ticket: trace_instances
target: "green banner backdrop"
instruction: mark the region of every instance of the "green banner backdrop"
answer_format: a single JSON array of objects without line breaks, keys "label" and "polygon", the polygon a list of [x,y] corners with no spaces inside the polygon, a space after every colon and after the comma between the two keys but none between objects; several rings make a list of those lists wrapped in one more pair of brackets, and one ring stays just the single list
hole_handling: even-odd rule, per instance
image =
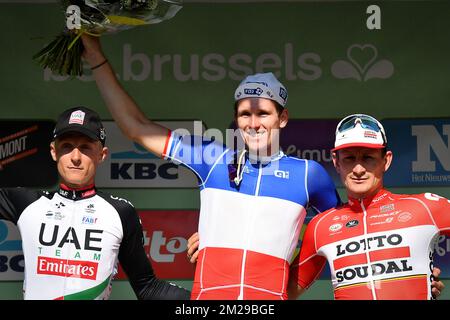
[{"label": "green banner backdrop", "polygon": [[[370,30],[366,27],[368,2],[362,1],[335,2],[307,2],[292,3],[186,4],[174,19],[160,24],[141,27],[102,38],[104,50],[125,87],[151,119],[183,120],[202,119],[208,128],[226,129],[231,121],[234,89],[245,75],[254,72],[274,72],[286,86],[289,93],[288,105],[290,117],[295,119],[339,118],[350,113],[365,112],[380,118],[450,117],[450,83],[450,3],[446,1],[395,1],[378,3],[381,10],[381,30]],[[28,4],[0,4],[1,29],[0,34],[0,119],[54,119],[58,113],[69,106],[86,105],[96,109],[104,119],[111,119],[87,69],[84,77],[72,79],[57,76],[35,64],[31,57],[55,36],[65,25],[64,14],[57,3]],[[194,189],[151,189],[115,189],[114,193],[130,199],[138,209],[197,209],[199,205],[198,191]],[[425,189],[450,198],[449,185]],[[320,284],[320,297],[331,298],[328,284]],[[418,187],[393,190],[411,193],[426,191]]]}]

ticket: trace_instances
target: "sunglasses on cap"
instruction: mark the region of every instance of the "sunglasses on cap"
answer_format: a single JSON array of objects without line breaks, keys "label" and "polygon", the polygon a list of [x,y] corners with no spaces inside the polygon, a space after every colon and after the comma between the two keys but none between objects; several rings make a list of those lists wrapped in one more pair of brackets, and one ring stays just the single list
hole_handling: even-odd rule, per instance
[{"label": "sunglasses on cap", "polygon": [[384,144],[388,143],[387,142],[384,129],[380,122],[374,118],[368,115],[362,114],[354,114],[349,116],[348,116],[341,120],[336,129],[336,136],[346,131],[354,128],[358,124],[364,129],[371,130],[377,132],[381,132],[381,134]]}]

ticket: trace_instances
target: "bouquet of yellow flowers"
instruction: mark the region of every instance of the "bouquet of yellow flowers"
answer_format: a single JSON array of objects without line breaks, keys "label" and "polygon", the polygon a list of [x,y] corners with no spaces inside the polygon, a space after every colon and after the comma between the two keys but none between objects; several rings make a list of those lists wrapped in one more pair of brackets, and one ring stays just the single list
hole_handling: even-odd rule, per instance
[{"label": "bouquet of yellow flowers", "polygon": [[99,36],[103,34],[116,32],[142,25],[152,24],[167,20],[175,16],[182,6],[182,0],[60,0],[62,6],[66,15],[66,29],[60,34],[54,40],[33,56],[33,59],[38,62],[41,67],[48,68],[61,75],[66,75],[77,76],[82,75],[82,67],[81,56],[84,48],[80,36],[85,33],[95,36]]}]

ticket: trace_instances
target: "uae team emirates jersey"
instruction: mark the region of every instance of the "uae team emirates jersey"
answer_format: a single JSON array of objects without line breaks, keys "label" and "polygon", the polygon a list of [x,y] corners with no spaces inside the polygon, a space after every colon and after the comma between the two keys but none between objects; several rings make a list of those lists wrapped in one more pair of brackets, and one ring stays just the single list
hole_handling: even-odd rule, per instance
[{"label": "uae team emirates jersey", "polygon": [[199,252],[192,292],[192,299],[287,299],[286,289],[289,275],[290,262],[295,250],[308,206],[317,211],[325,210],[338,204],[340,200],[331,179],[324,169],[317,163],[287,156],[280,152],[264,163],[253,163],[244,158],[241,168],[243,174],[241,183],[237,184],[232,179],[241,172],[232,164],[236,158],[236,153],[218,142],[204,141],[202,137],[190,136],[179,136],[170,132],[167,142],[165,157],[190,169],[197,175],[199,181],[201,204],[198,230],[200,241]]},{"label": "uae team emirates jersey", "polygon": [[350,198],[348,204],[325,212],[314,217],[308,225],[304,236],[297,270],[294,274],[298,277],[298,285],[307,289],[318,275],[327,261],[330,267],[335,299],[363,299],[367,300],[390,299],[432,299],[431,288],[434,244],[440,234],[450,235],[450,202],[446,199],[430,193],[411,195],[400,195],[394,194],[382,189],[378,194],[371,198],[360,200]]},{"label": "uae team emirates jersey", "polygon": [[126,200],[99,192],[92,186],[83,190],[71,190],[62,186],[57,192],[35,191],[23,188],[0,189],[0,218],[14,222],[18,227],[21,235],[25,264],[24,299],[107,299],[110,294],[111,280],[116,272],[119,261],[127,274],[131,285],[139,299],[186,299],[190,296],[188,291],[160,280],[156,278],[143,248],[143,240],[142,229],[139,218],[133,206]]}]

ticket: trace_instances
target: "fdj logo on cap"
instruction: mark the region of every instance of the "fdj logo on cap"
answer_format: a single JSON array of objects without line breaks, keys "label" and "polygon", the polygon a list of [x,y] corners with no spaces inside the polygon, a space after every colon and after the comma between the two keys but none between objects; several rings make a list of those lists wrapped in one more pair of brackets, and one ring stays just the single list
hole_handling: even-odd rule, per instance
[{"label": "fdj logo on cap", "polygon": [[280,96],[285,102],[287,98],[287,92],[284,88],[280,87],[279,97]]},{"label": "fdj logo on cap", "polygon": [[249,95],[256,95],[260,96],[263,92],[263,90],[262,89],[258,87],[259,88],[253,89],[244,89],[244,94]]},{"label": "fdj logo on cap", "polygon": [[70,114],[69,124],[73,124],[74,123],[78,124],[83,125],[85,116],[85,112],[81,111],[82,110],[78,110],[73,112],[72,112],[71,116]]}]

